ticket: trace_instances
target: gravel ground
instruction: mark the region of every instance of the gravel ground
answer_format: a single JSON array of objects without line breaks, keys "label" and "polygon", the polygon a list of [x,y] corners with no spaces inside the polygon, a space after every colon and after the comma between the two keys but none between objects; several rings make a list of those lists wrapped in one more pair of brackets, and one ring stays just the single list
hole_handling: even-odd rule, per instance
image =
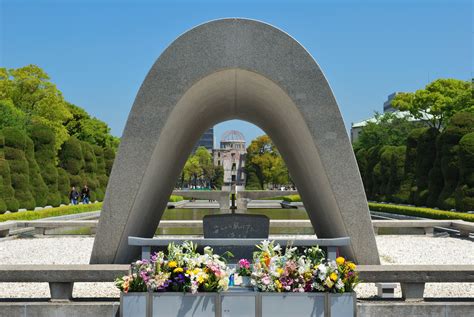
[{"label": "gravel ground", "polygon": [[[446,237],[434,237],[407,235],[384,235],[376,237],[382,264],[474,264],[474,241],[465,239]],[[93,237],[70,237],[60,236],[9,240],[0,242],[0,264],[87,264],[92,249]],[[8,298],[49,297],[48,283],[0,283],[0,298]],[[425,290],[425,297],[469,297],[474,298],[474,283],[427,283]],[[74,297],[118,297],[119,293],[112,283],[76,283],[74,289]],[[376,289],[374,284],[360,284],[357,288],[358,297],[366,298],[376,295]],[[399,287],[396,291],[397,298],[401,296]]]}]

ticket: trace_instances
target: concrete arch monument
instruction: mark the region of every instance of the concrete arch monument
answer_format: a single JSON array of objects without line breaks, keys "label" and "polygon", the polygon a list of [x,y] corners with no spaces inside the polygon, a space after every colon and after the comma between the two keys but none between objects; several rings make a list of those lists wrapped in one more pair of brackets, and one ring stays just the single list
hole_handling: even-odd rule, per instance
[{"label": "concrete arch monument", "polygon": [[128,246],[127,236],[153,236],[178,176],[194,145],[202,133],[212,125],[230,119],[241,119],[254,123],[266,131],[279,149],[297,186],[317,235],[323,238],[351,236],[351,245],[343,250],[344,254],[362,264],[379,264],[379,258],[365,194],[354,156],[337,103],[321,70],[309,53],[294,38],[274,27],[258,21],[243,19],[223,19],[205,23],[190,30],[179,37],[162,53],[149,72],[138,93],[129,116],[110,178],[91,257],[91,263],[129,263],[140,251]]}]

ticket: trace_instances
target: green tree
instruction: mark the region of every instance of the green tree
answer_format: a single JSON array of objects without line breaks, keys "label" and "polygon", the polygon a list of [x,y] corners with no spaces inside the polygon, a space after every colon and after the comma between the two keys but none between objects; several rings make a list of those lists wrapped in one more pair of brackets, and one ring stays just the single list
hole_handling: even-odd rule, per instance
[{"label": "green tree", "polygon": [[429,174],[433,167],[436,157],[436,140],[439,134],[438,130],[434,128],[424,128],[419,135],[417,143],[415,167],[415,177],[413,187],[413,203],[418,206],[426,206],[429,194]]},{"label": "green tree", "polygon": [[377,177],[376,175],[379,171],[379,166],[376,171],[377,164],[379,163],[380,157],[380,152],[381,146],[373,146],[367,150],[366,160],[367,162],[365,173],[363,177],[365,181],[364,185],[365,185],[367,197],[370,199],[375,200],[379,190],[379,188],[377,188],[376,181],[374,181]]},{"label": "green tree", "polygon": [[3,133],[5,141],[4,154],[10,168],[11,182],[14,192],[15,197],[19,204],[19,208],[24,208],[31,210],[36,207],[36,203],[31,191],[30,182],[30,178],[28,161],[25,155],[26,148],[27,148],[27,135],[22,131],[12,127],[3,128]]},{"label": "green tree", "polygon": [[31,137],[34,143],[36,161],[40,167],[41,175],[48,188],[47,201],[47,205],[55,207],[59,206],[61,203],[61,196],[58,187],[58,171],[56,166],[57,158],[55,148],[55,133],[48,127],[40,124],[36,124],[31,127]]},{"label": "green tree", "polygon": [[459,142],[463,136],[474,131],[474,113],[461,113],[454,114],[449,125],[439,136],[440,140],[439,144],[440,148],[436,150],[439,156],[440,155],[441,170],[443,177],[443,187],[438,199],[437,206],[443,209],[454,209],[456,204],[455,201],[455,191],[459,181],[460,172],[459,151]]},{"label": "green tree", "polygon": [[74,136],[80,140],[94,145],[98,145],[102,147],[110,147],[114,149],[118,148],[119,139],[110,134],[110,129],[107,124],[100,120],[91,116],[83,109],[70,103],[67,103],[67,107],[72,115],[65,123],[65,125],[68,131],[69,135]]},{"label": "green tree", "polygon": [[10,170],[8,162],[5,158],[5,143],[4,137],[0,129],[0,214],[1,214],[8,210],[12,212],[16,212],[19,208],[19,204],[15,197],[15,193],[13,188],[11,182]]},{"label": "green tree", "polygon": [[473,90],[471,82],[454,79],[438,79],[427,85],[425,89],[421,89],[413,93],[402,93],[398,95],[393,99],[392,104],[394,107],[402,111],[408,111],[414,118],[426,121],[433,128],[440,130],[447,125],[450,119],[455,113],[463,111],[466,112],[474,112]]},{"label": "green tree", "polygon": [[214,171],[213,176],[211,180],[211,188],[215,188],[219,191],[222,187],[223,186],[224,170],[222,165],[220,165],[214,167]]},{"label": "green tree", "polygon": [[29,178],[29,184],[30,190],[35,200],[36,206],[43,207],[47,205],[48,188],[45,183],[41,175],[40,168],[37,163],[35,158],[34,145],[33,141],[26,135],[26,142],[25,155],[28,162]]},{"label": "green tree", "polygon": [[71,114],[67,108],[62,94],[53,83],[49,82],[49,77],[42,69],[35,65],[29,65],[24,67],[16,69],[12,69],[7,72],[8,76],[0,79],[7,82],[0,85],[9,87],[5,97],[11,100],[16,107],[24,112],[29,122],[39,122],[53,129],[55,133],[56,142],[55,146],[57,150],[68,137],[68,132],[64,125],[65,121],[71,117]]},{"label": "green tree", "polygon": [[0,99],[0,129],[7,127],[16,127],[22,130],[24,130],[26,126],[27,122],[26,115],[20,110],[14,106],[12,100],[8,99]]},{"label": "green tree", "polygon": [[70,200],[69,199],[69,194],[71,186],[71,185],[68,174],[63,168],[59,167],[58,170],[58,189],[60,193],[61,197],[61,203],[64,204],[69,204]]},{"label": "green tree", "polygon": [[474,131],[463,136],[459,143],[460,179],[455,193],[456,207],[458,210],[465,211],[470,211],[474,210]]},{"label": "green tree", "polygon": [[201,170],[201,175],[197,175],[198,178],[200,178],[204,186],[209,185],[213,177],[215,172],[213,163],[212,156],[206,148],[202,146],[201,146],[196,149],[196,150],[194,154],[198,162],[199,166]]},{"label": "green tree", "polygon": [[97,178],[97,160],[95,154],[94,149],[92,145],[86,142],[81,142],[81,147],[83,155],[84,161],[84,169],[80,174],[82,178],[82,182],[79,186],[87,185],[90,189],[90,200],[93,202],[97,200],[97,191],[100,187],[99,181]]},{"label": "green tree", "polygon": [[83,182],[83,178],[82,176],[85,164],[81,143],[76,137],[72,137],[62,144],[61,150],[59,154],[60,162],[60,167],[64,169],[68,174],[69,179],[71,186],[81,186]]},{"label": "green tree", "polygon": [[387,186],[388,198],[391,201],[398,203],[402,203],[406,202],[406,190],[403,186],[404,174],[404,170],[406,154],[406,146],[396,146],[392,148],[392,153],[390,162],[390,166],[389,181]]},{"label": "green tree", "polygon": [[202,175],[202,169],[196,156],[192,155],[186,162],[184,167],[183,170],[183,177],[185,181],[189,184],[193,183],[191,184],[197,185],[197,180],[200,175]]},{"label": "green tree", "polygon": [[375,146],[381,146],[385,145],[398,146],[405,145],[409,134],[412,130],[421,126],[421,124],[419,123],[409,121],[407,116],[401,116],[395,113],[386,113],[382,114],[375,112],[374,121],[369,121],[362,129],[357,140],[353,146],[356,152],[360,149],[363,148],[367,150]]},{"label": "green tree", "polygon": [[289,182],[288,172],[283,160],[275,145],[273,144],[271,140],[266,134],[258,137],[250,143],[247,149],[246,165],[247,181],[246,188],[255,187],[252,183],[255,180],[254,175],[258,180],[260,188],[265,188],[265,186],[271,184],[275,185],[280,184],[288,184]]}]

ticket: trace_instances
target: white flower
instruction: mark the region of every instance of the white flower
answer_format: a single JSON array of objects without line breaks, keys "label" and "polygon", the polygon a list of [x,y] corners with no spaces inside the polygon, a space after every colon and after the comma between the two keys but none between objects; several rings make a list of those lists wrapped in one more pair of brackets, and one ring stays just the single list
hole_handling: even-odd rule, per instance
[{"label": "white flower", "polygon": [[337,290],[344,288],[344,284],[341,279],[337,279],[339,280],[337,281],[335,286]]},{"label": "white flower", "polygon": [[204,254],[209,255],[209,256],[213,254],[213,249],[209,246],[205,246],[203,252],[204,250]]},{"label": "white flower", "polygon": [[269,249],[270,241],[266,240],[265,240],[261,242],[262,246],[262,250],[264,251],[267,251],[268,253]]}]

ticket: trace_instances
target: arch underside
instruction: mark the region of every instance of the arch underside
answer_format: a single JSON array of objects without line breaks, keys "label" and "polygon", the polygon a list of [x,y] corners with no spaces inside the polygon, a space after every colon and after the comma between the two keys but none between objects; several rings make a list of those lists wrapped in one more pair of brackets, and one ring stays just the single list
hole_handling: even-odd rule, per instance
[{"label": "arch underside", "polygon": [[322,72],[309,54],[294,40],[283,32],[260,22],[238,19],[227,19],[207,23],[189,31],[176,40],[162,55],[151,69],[138,94],[128,119],[116,160],[112,170],[91,258],[91,263],[128,263],[138,255],[138,250],[127,245],[128,236],[152,237],[157,227],[175,183],[194,145],[207,128],[219,122],[231,119],[242,119],[260,126],[271,138],[281,153],[296,184],[316,233],[321,238],[349,236],[352,242],[342,253],[363,264],[378,264],[379,260],[365,194],[350,143],[336,102]]}]

